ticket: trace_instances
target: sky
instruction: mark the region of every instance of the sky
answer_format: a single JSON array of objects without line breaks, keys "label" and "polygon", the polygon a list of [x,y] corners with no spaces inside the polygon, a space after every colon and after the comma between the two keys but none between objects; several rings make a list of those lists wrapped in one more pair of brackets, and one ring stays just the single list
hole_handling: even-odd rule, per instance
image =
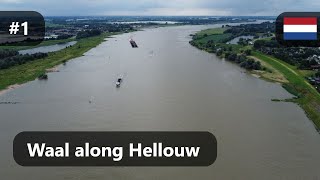
[{"label": "sky", "polygon": [[253,15],[272,16],[277,16],[283,12],[297,11],[310,12],[315,12],[320,10],[320,0],[240,0],[160,0],[0,0],[0,10],[31,10],[40,12],[43,16],[76,16],[105,15],[121,15],[125,16],[129,15],[146,16],[249,16]]}]

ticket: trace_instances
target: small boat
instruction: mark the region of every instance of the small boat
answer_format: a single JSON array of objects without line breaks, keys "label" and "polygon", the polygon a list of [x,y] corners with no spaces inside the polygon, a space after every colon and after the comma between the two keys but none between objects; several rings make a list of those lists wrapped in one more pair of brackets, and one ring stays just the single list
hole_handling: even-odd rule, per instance
[{"label": "small boat", "polygon": [[133,49],[134,48],[138,48],[138,46],[134,40],[132,39],[130,39],[130,43]]},{"label": "small boat", "polygon": [[117,82],[116,83],[116,87],[119,88],[120,88],[122,81],[123,81],[122,78],[118,78]]}]

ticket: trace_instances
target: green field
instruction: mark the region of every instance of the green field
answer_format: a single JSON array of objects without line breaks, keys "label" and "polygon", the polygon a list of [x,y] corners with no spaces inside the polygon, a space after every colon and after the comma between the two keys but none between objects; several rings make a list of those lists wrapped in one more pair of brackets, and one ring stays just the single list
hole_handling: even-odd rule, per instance
[{"label": "green field", "polygon": [[21,84],[35,79],[40,75],[44,73],[48,69],[65,62],[70,59],[82,56],[87,51],[103,42],[105,38],[114,34],[108,33],[103,33],[102,35],[93,37],[85,38],[78,41],[74,46],[56,52],[48,53],[48,57],[29,62],[28,63],[12,67],[8,69],[0,70],[0,90],[4,89],[11,85],[17,84]]},{"label": "green field", "polygon": [[201,31],[195,34],[193,38],[193,42],[197,44],[205,44],[209,41],[211,40],[215,43],[219,43],[223,42],[231,37],[231,34],[224,34],[223,32],[229,28],[215,28],[213,29],[209,29]]},{"label": "green field", "polygon": [[45,22],[45,26],[48,27],[57,28],[55,27],[65,28],[66,26],[67,25],[56,24],[49,22]]},{"label": "green field", "polygon": [[213,29],[208,29],[198,32],[200,33],[195,34],[200,37],[204,36],[206,33],[209,37],[210,35],[219,34],[223,34],[224,31],[228,29],[229,28],[215,28]]},{"label": "green field", "polygon": [[239,45],[234,45],[223,43],[224,42],[230,39],[232,35],[228,33],[224,34],[224,31],[228,29],[229,28],[216,28],[212,29],[209,29],[201,31],[197,33],[193,36],[193,40],[191,42],[192,45],[198,48],[206,51],[211,52],[211,49],[206,48],[206,44],[210,41],[213,43],[217,44],[220,47],[227,48],[232,47],[233,50],[237,51],[242,47]]},{"label": "green field", "polygon": [[213,34],[215,35],[210,35],[206,37],[202,38],[198,40],[195,41],[202,43],[205,43],[211,40],[215,43],[220,43],[224,41],[226,39],[230,38],[231,36],[231,34]]}]

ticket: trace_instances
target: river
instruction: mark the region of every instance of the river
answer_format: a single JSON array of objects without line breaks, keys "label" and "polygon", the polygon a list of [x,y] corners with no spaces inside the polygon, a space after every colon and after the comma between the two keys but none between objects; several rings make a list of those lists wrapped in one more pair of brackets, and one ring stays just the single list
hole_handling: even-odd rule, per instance
[{"label": "river", "polygon": [[[278,84],[267,82],[252,76],[236,65],[219,59],[214,55],[199,50],[188,44],[191,34],[206,28],[219,26],[186,26],[155,28],[128,34],[117,35],[88,52],[83,56],[70,61],[64,66],[59,66],[60,72],[50,73],[48,81],[32,81],[17,89],[8,92],[0,97],[0,101],[21,102],[18,104],[0,105],[1,122],[0,131],[0,171],[1,179],[10,180],[21,179],[46,180],[69,179],[95,179],[99,180],[110,179],[146,180],[155,179],[227,179],[291,179],[305,179],[320,178],[320,137],[302,109],[297,104],[282,102],[272,102],[271,99],[279,99],[293,97]],[[55,130],[112,131],[210,131],[216,136],[218,144],[218,159],[212,166],[206,167],[60,167],[21,167],[14,162],[12,155],[12,141],[16,134],[22,131],[57,131]],[[115,80],[121,75],[125,77],[120,89],[115,88]],[[131,48],[129,41],[130,37],[136,41],[139,48]]]},{"label": "river", "polygon": [[19,51],[19,54],[29,54],[42,53],[46,53],[58,51],[70,46],[72,46],[78,42],[76,41],[73,41],[69,42],[57,44],[47,46],[43,46],[29,49]]}]

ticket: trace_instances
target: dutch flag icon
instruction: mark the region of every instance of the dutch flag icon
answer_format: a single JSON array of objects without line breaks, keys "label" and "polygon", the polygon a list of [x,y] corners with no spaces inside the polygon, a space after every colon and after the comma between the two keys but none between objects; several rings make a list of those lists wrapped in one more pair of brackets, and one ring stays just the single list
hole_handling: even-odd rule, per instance
[{"label": "dutch flag icon", "polygon": [[284,17],[283,32],[283,39],[286,40],[317,40],[317,18],[315,17]]}]

